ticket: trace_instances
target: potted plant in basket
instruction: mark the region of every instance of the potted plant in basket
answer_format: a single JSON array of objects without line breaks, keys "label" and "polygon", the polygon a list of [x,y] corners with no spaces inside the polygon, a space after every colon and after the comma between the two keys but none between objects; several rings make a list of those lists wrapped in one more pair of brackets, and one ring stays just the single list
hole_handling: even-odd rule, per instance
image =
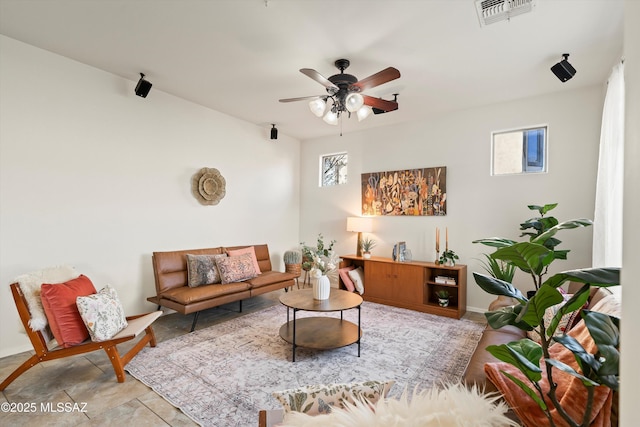
[{"label": "potted plant in basket", "polygon": [[367,237],[362,240],[361,248],[363,253],[363,258],[367,259],[371,258],[371,251],[376,245],[376,241],[368,237]]},{"label": "potted plant in basket", "polygon": [[[494,330],[510,324],[526,331],[536,330],[541,338],[540,343],[526,338],[506,344],[489,346],[485,349],[498,359],[514,366],[521,375],[515,376],[505,371],[501,372],[539,406],[551,427],[558,422],[574,427],[587,426],[591,423],[591,415],[596,387],[602,386],[617,390],[619,375],[619,318],[587,310],[581,310],[581,316],[596,347],[594,354],[587,351],[580,342],[570,335],[556,333],[562,317],[582,308],[589,298],[591,286],[613,286],[619,284],[619,268],[590,268],[562,272],[545,279],[550,264],[557,259],[566,259],[567,250],[559,251],[554,248],[561,242],[554,237],[560,230],[591,225],[592,221],[584,219],[573,220],[560,223],[552,217],[544,217],[545,213],[554,208],[557,204],[528,207],[540,211],[541,216],[527,221],[520,226],[524,230],[534,229],[522,234],[530,237],[529,241],[519,242],[497,238],[478,240],[473,243],[482,243],[499,249],[489,257],[505,262],[530,275],[537,291],[528,299],[510,282],[493,276],[473,273],[476,283],[489,294],[514,298],[517,304],[484,314]],[[570,375],[578,379],[584,387],[584,412],[579,419],[574,419],[562,404],[562,400],[557,394],[558,390],[557,375]],[[548,348],[555,342],[567,348],[575,357],[578,369],[552,358]],[[558,288],[567,281],[583,283],[583,287],[566,301]],[[563,303],[549,321],[546,315],[546,309]],[[544,360],[544,370],[540,362]]]},{"label": "potted plant in basket", "polygon": [[438,302],[441,307],[448,307],[449,303],[450,295],[448,291],[446,290],[439,290],[435,292],[438,299]]},{"label": "potted plant in basket", "polygon": [[302,258],[302,252],[299,250],[286,250],[283,256],[283,260],[285,265],[285,271],[289,273],[296,274],[299,278],[301,274]]}]

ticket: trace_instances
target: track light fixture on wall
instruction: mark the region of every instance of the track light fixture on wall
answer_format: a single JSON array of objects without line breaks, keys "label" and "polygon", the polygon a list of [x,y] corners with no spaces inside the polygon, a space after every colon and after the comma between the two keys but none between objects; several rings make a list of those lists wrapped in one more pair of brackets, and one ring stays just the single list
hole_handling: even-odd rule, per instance
[{"label": "track light fixture on wall", "polygon": [[551,71],[563,82],[565,82],[570,79],[576,74],[576,70],[568,61],[569,54],[566,53],[562,55],[564,59],[551,67]]},{"label": "track light fixture on wall", "polygon": [[142,73],[140,73],[140,78],[136,86],[135,90],[135,94],[141,97],[146,98],[153,84],[143,78],[146,76]]},{"label": "track light fixture on wall", "polygon": [[278,130],[275,126],[277,125],[273,124],[272,123],[272,128],[270,134],[270,139],[273,140],[277,140],[278,136]]}]

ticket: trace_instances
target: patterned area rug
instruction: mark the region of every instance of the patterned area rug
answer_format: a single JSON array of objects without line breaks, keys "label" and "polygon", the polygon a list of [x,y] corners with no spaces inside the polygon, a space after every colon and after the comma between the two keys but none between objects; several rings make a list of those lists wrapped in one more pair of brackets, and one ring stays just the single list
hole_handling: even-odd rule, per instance
[{"label": "patterned area rug", "polygon": [[[281,406],[270,393],[304,385],[392,379],[397,381],[389,396],[397,396],[407,387],[412,390],[417,384],[422,388],[460,380],[481,335],[484,326],[470,321],[453,319],[367,302],[362,304],[362,326],[361,357],[357,358],[357,344],[333,350],[318,351],[301,348],[296,349],[296,363],[291,362],[291,346],[279,337],[279,328],[286,320],[286,307],[276,306],[163,342],[155,348],[145,348],[126,366],[126,370],[202,426],[257,426],[258,410],[263,409],[276,409]],[[344,318],[357,324],[357,310],[344,311]],[[298,312],[298,317],[318,315],[313,313]]]}]

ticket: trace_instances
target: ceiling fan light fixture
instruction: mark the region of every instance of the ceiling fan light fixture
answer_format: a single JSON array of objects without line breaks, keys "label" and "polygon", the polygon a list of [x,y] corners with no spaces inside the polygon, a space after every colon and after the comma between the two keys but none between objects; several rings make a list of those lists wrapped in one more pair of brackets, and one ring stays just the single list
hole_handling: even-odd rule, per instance
[{"label": "ceiling fan light fixture", "polygon": [[322,117],[325,111],[326,107],[326,103],[322,98],[318,98],[309,102],[309,107],[312,113],[318,117]]},{"label": "ceiling fan light fixture", "polygon": [[368,106],[364,105],[359,109],[357,111],[357,115],[358,121],[361,121],[365,119],[370,116],[372,112],[372,108]]},{"label": "ceiling fan light fixture", "polygon": [[345,100],[346,108],[350,112],[355,112],[359,110],[364,104],[364,99],[362,95],[356,92],[357,93],[351,93],[347,95]]},{"label": "ceiling fan light fixture", "polygon": [[329,110],[322,119],[328,124],[333,125],[337,125],[338,123],[338,116],[336,112],[332,110]]}]

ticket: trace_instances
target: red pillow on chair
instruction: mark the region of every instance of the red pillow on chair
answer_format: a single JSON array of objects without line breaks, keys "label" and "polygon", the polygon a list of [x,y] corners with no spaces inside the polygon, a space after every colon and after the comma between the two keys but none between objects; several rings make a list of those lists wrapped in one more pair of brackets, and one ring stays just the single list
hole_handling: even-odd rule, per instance
[{"label": "red pillow on chair", "polygon": [[71,347],[79,344],[89,338],[89,333],[77,309],[76,300],[77,296],[85,296],[95,294],[96,290],[90,279],[81,274],[78,278],[59,284],[42,284],[41,289],[41,298],[44,310],[48,320],[51,330],[59,345],[65,348]]}]

